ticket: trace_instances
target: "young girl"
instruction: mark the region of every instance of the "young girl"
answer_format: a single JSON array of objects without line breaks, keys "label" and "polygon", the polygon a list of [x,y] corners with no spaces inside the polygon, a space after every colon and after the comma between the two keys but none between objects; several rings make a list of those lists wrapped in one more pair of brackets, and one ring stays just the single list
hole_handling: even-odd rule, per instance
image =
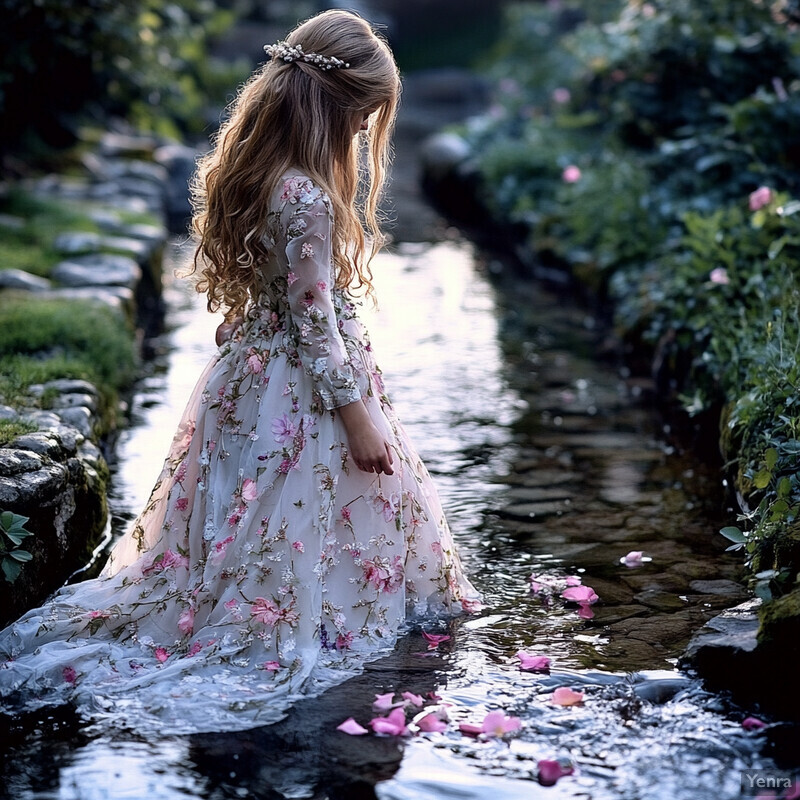
[{"label": "young girl", "polygon": [[364,329],[356,317],[349,289],[371,289],[369,262],[381,243],[376,217],[401,83],[389,48],[359,16],[341,11],[327,11],[303,23],[283,42],[266,48],[271,60],[245,84],[212,152],[202,160],[195,183],[198,289],[207,293],[209,310],[224,309],[228,322],[217,331],[221,347],[201,377],[183,417],[158,483],[131,534],[116,545],[100,578],[67,587],[0,634],[0,691],[8,709],[74,700],[83,712],[142,728],[153,722],[162,731],[232,730],[275,721],[298,695],[320,690],[353,674],[366,660],[388,652],[406,619],[476,610],[479,601],[462,571],[434,486],[392,411]]}]

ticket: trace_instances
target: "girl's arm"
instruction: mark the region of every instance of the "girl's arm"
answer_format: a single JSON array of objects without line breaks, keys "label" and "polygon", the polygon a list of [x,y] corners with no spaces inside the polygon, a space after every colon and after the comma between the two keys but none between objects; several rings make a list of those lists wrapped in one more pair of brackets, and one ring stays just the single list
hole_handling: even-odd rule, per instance
[{"label": "girl's arm", "polygon": [[388,443],[374,425],[365,406],[340,332],[331,294],[332,270],[332,215],[327,197],[317,188],[311,188],[305,198],[292,210],[287,222],[288,297],[291,316],[298,335],[298,353],[307,374],[311,377],[326,409],[337,411],[345,427],[351,457],[358,468],[364,471],[392,474],[392,457]]}]

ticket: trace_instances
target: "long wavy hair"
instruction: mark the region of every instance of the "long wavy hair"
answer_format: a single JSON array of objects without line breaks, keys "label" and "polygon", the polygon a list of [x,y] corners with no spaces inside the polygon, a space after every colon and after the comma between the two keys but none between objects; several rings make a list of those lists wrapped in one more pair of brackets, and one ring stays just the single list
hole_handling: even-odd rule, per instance
[{"label": "long wavy hair", "polygon": [[[337,287],[372,292],[370,261],[385,241],[379,226],[379,205],[391,153],[391,138],[400,92],[399,72],[389,46],[364,19],[351,12],[330,9],[300,24],[287,38],[288,45],[301,45],[304,52],[333,56],[347,62],[350,67],[326,70],[305,61],[286,62],[275,58],[259,68],[241,88],[216,138],[214,148],[200,160],[192,184],[193,228],[199,240],[194,259],[197,291],[207,293],[209,311],[223,310],[228,320],[244,312],[266,283],[261,272],[270,250],[265,235],[270,198],[282,174],[292,167],[306,174],[330,196],[333,209],[332,247]],[[352,134],[365,114],[370,115],[368,132]]]}]

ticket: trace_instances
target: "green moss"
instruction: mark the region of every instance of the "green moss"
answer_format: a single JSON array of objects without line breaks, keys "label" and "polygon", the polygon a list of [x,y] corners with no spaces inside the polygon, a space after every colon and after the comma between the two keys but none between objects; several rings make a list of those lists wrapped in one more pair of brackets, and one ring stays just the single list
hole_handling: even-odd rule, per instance
[{"label": "green moss", "polygon": [[788,594],[762,606],[759,611],[760,625],[758,636],[759,644],[777,648],[782,656],[786,658],[786,663],[791,663],[791,655],[796,654],[800,655],[800,586]]},{"label": "green moss", "polygon": [[5,445],[11,442],[18,437],[27,433],[34,432],[37,428],[36,424],[15,420],[0,420],[0,445]]},{"label": "green moss", "polygon": [[5,293],[0,296],[0,399],[13,406],[31,405],[40,402],[30,396],[28,389],[30,385],[60,378],[74,378],[87,380],[97,387],[101,394],[101,428],[108,430],[114,423],[117,394],[131,384],[136,375],[137,359],[134,334],[121,316],[109,308],[90,302],[71,300],[43,300],[28,296]]}]

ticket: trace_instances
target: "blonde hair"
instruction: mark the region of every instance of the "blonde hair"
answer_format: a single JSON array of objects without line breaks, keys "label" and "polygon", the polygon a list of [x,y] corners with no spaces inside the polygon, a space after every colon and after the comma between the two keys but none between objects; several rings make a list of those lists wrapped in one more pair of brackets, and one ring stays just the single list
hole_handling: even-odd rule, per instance
[{"label": "blonde hair", "polygon": [[[286,44],[347,62],[348,68],[324,70],[309,62],[273,59],[256,71],[240,90],[228,118],[217,135],[214,149],[201,159],[192,184],[193,227],[199,239],[194,261],[197,291],[207,293],[209,311],[224,310],[227,320],[244,312],[265,283],[258,272],[269,254],[265,234],[269,200],[282,174],[292,167],[307,175],[331,197],[334,223],[332,245],[337,287],[372,292],[370,261],[385,241],[379,226],[379,205],[391,152],[391,137],[400,91],[399,72],[388,44],[358,14],[330,9],[302,23],[287,36]],[[353,127],[360,114],[372,114],[368,132],[353,136]],[[361,167],[361,147],[366,147],[366,178]]]}]

